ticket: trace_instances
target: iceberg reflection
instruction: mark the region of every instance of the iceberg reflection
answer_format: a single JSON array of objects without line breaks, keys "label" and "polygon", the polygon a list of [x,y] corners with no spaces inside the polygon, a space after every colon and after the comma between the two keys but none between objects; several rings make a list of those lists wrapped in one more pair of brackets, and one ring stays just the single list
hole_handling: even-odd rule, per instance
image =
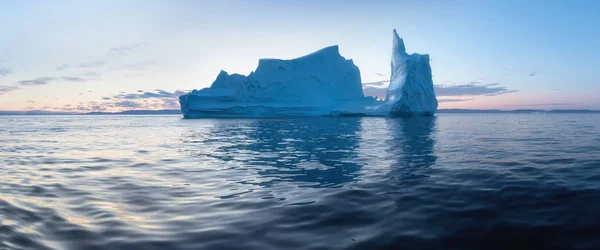
[{"label": "iceberg reflection", "polygon": [[[209,156],[220,161],[219,165],[254,171],[260,176],[247,183],[269,186],[282,182],[296,182],[298,186],[307,187],[339,187],[345,183],[354,182],[363,164],[353,161],[356,157],[361,127],[361,118],[313,118],[309,119],[272,119],[250,120],[221,120],[210,124],[207,130],[193,132],[184,136],[184,142],[193,143],[198,146],[191,151],[203,157]],[[236,177],[232,179],[239,181]]]},{"label": "iceberg reflection", "polygon": [[[390,175],[395,178],[412,179],[423,177],[421,169],[426,169],[435,164],[437,157],[434,152],[436,123],[436,117],[419,116],[406,118],[378,118],[352,117],[296,119],[196,120],[204,127],[196,128],[183,136],[183,140],[198,158],[203,159],[199,163],[218,173],[213,174],[225,177],[229,183],[256,185],[267,187],[279,184],[298,187],[324,188],[341,186],[350,183],[373,176]],[[372,131],[386,131],[381,133]]]},{"label": "iceberg reflection", "polygon": [[433,116],[422,116],[418,117],[411,117],[392,119],[387,119],[388,125],[392,131],[391,135],[391,139],[387,142],[389,146],[389,151],[396,157],[391,168],[390,175],[397,176],[402,179],[413,179],[425,177],[424,175],[419,174],[419,170],[428,168],[436,163],[437,157],[434,150],[436,140],[434,132],[436,131],[437,117]]}]

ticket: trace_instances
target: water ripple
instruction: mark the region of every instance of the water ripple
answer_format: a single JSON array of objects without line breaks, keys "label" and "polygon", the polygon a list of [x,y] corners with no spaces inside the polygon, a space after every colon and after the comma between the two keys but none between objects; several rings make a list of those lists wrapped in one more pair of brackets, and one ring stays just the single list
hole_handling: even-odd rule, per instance
[{"label": "water ripple", "polygon": [[0,120],[0,249],[369,249],[600,249],[600,213],[600,116],[593,114],[578,115],[492,114],[446,114],[434,117],[400,119],[374,118],[250,119],[183,120],[176,116],[79,116],[11,117]]}]

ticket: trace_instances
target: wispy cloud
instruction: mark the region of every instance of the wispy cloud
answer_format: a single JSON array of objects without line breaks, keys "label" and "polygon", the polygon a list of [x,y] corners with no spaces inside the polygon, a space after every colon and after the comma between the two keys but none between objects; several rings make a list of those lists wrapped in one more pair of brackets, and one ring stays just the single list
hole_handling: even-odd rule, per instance
[{"label": "wispy cloud", "polygon": [[[55,68],[58,71],[69,69],[78,70],[85,69],[90,70],[92,69],[96,71],[99,70],[105,71],[122,70],[131,70],[140,71],[149,69],[150,66],[158,63],[153,60],[148,60],[132,63],[127,63],[120,65],[118,65],[122,58],[123,57],[129,54],[140,51],[149,44],[146,43],[132,43],[110,48],[102,60],[99,60],[84,62],[77,64],[63,64]],[[89,71],[83,74],[85,76],[99,76],[99,73]]]},{"label": "wispy cloud", "polygon": [[[82,105],[88,108],[88,111],[115,111],[139,109],[146,109],[150,110],[155,109],[179,109],[178,97],[188,92],[179,90],[171,91],[157,89],[153,91],[146,91],[138,90],[133,93],[122,92],[109,96],[102,97],[100,102],[92,101],[88,102],[87,105]],[[70,110],[68,106],[61,109],[66,111]]]},{"label": "wispy cloud", "polygon": [[157,90],[139,93],[139,92],[132,93],[120,92],[111,96],[102,97],[102,101],[90,101],[86,103],[82,102],[75,105],[65,105],[61,107],[54,108],[54,110],[59,111],[86,112],[103,111],[113,112],[115,111],[134,110],[145,110],[168,109],[178,109],[179,107],[178,99],[179,95],[187,93],[187,91],[176,90],[172,92],[158,89]]},{"label": "wispy cloud", "polygon": [[[448,96],[494,96],[516,92],[519,90],[511,90],[502,86],[498,83],[482,84],[478,82],[472,82],[470,83],[457,85],[455,84],[446,84],[434,85],[436,95],[441,97]],[[386,84],[390,81],[384,80],[380,81],[370,82],[363,83],[363,93],[367,96],[385,97],[387,91]],[[467,101],[472,99],[440,99],[448,102],[455,101]]]},{"label": "wispy cloud", "polygon": [[521,107],[534,106],[566,106],[575,105],[572,103],[539,103],[537,104],[522,104],[504,105],[505,106]]},{"label": "wispy cloud", "polygon": [[527,75],[532,76],[536,76],[537,72],[538,71],[532,71]]},{"label": "wispy cloud", "polygon": [[94,67],[103,66],[107,64],[107,62],[102,60],[98,60],[100,61],[94,61],[85,63],[81,63],[77,65],[80,68],[89,68]]},{"label": "wispy cloud", "polygon": [[71,65],[67,64],[64,64],[56,68],[57,71],[60,71],[66,69],[71,68]]},{"label": "wispy cloud", "polygon": [[131,101],[127,101],[127,100],[125,101],[120,101],[116,102],[113,104],[115,107],[126,108],[139,108],[143,105],[137,102]]},{"label": "wispy cloud", "polygon": [[20,88],[16,86],[0,86],[0,95],[6,94],[6,93],[14,91],[21,89]]},{"label": "wispy cloud", "polygon": [[443,102],[461,102],[470,101],[474,99],[438,99],[438,102],[442,103]]},{"label": "wispy cloud", "polygon": [[126,64],[118,65],[108,69],[108,71],[142,71],[149,70],[151,66],[156,65],[159,63],[155,60],[144,60],[138,62]]},{"label": "wispy cloud", "polygon": [[[74,66],[73,66],[69,64],[64,64],[60,66],[57,67],[56,70],[59,71],[67,69],[76,68],[91,68],[103,66],[107,64],[107,62],[105,61],[90,61],[92,62],[88,62],[77,64]],[[84,74],[88,74],[92,73],[96,75],[93,76],[97,76],[99,74],[92,72],[89,71],[84,73]]]},{"label": "wispy cloud", "polygon": [[389,83],[389,80],[381,80],[383,81],[367,82],[362,83],[363,86],[370,87],[374,87],[385,88],[387,83]]},{"label": "wispy cloud", "polygon": [[49,84],[54,81],[76,82],[85,82],[90,80],[88,79],[79,77],[75,77],[66,76],[62,77],[39,77],[34,79],[18,81],[17,83],[20,85],[25,86],[36,86]]},{"label": "wispy cloud", "polygon": [[63,81],[76,82],[85,82],[89,80],[83,78],[77,77],[62,77],[59,79]]},{"label": "wispy cloud", "polygon": [[142,99],[155,98],[162,99],[177,98],[181,95],[182,95],[188,92],[177,90],[173,92],[169,92],[164,90],[157,89],[157,90],[150,92],[142,92],[136,91],[139,93],[121,93],[113,96],[113,98],[118,99]]},{"label": "wispy cloud", "polygon": [[81,63],[74,65],[75,66],[68,64],[63,64],[57,67],[56,66],[56,71],[60,71],[68,69],[77,68],[92,68],[104,66],[108,63],[107,62],[103,60],[96,60],[98,61],[93,61]]},{"label": "wispy cloud", "polygon": [[0,67],[0,76],[6,76],[12,73],[13,72],[9,69],[4,67]]},{"label": "wispy cloud", "polygon": [[[375,97],[379,99],[385,98],[387,91],[387,85],[389,82],[389,80],[382,80],[380,81],[368,82],[364,82],[362,83],[364,96],[368,96]],[[383,74],[377,73],[374,74],[383,76]]]},{"label": "wispy cloud", "polygon": [[40,77],[33,79],[29,80],[25,80],[19,81],[17,83],[24,86],[30,86],[45,85],[50,83],[51,82],[56,80],[56,78],[54,77]]},{"label": "wispy cloud", "polygon": [[369,96],[376,97],[379,99],[385,98],[387,92],[387,88],[380,88],[376,87],[368,86],[367,87],[363,87],[363,92],[365,96]]},{"label": "wispy cloud", "polygon": [[472,82],[467,84],[455,85],[443,84],[434,86],[435,90],[437,96],[475,96],[479,95],[490,96],[494,96],[511,93],[517,92],[519,90],[511,90],[507,88],[502,86],[498,83],[484,84],[477,82]]},{"label": "wispy cloud", "polygon": [[147,46],[147,43],[133,43],[131,44],[127,44],[116,47],[114,47],[110,49],[110,53],[122,56],[122,55],[134,52],[139,51],[144,47]]},{"label": "wispy cloud", "polygon": [[167,100],[164,100],[161,106],[163,110],[164,109],[179,109],[180,107],[180,106],[179,102],[175,99],[171,99]]}]

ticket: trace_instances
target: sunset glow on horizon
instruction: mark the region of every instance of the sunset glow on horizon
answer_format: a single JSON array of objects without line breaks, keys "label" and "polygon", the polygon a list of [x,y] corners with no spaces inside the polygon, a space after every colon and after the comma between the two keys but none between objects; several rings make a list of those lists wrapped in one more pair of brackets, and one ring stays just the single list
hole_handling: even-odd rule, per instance
[{"label": "sunset glow on horizon", "polygon": [[429,54],[440,109],[600,109],[600,82],[596,72],[600,65],[599,29],[590,29],[600,22],[598,1],[580,1],[575,5],[568,2],[548,1],[452,1],[419,2],[407,1],[379,1],[372,3],[361,1],[208,1],[64,1],[51,2],[27,1],[4,1],[0,3],[1,29],[0,50],[0,110],[37,110],[71,112],[178,109],[177,97],[191,90],[210,86],[221,70],[247,75],[256,68],[259,58],[296,58],[330,45],[339,45],[341,55],[352,60],[360,68],[365,95],[384,95],[390,75],[391,32],[394,27],[405,40],[408,53]]}]

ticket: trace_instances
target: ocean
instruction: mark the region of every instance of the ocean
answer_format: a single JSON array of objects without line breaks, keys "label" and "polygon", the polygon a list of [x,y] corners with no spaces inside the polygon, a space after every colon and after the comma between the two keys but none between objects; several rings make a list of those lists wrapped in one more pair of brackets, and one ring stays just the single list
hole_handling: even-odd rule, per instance
[{"label": "ocean", "polygon": [[130,115],[0,116],[0,249],[298,249],[600,249],[600,114],[439,114],[433,117],[394,118],[340,117],[270,119],[206,119],[188,120],[176,115]]}]

